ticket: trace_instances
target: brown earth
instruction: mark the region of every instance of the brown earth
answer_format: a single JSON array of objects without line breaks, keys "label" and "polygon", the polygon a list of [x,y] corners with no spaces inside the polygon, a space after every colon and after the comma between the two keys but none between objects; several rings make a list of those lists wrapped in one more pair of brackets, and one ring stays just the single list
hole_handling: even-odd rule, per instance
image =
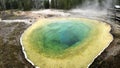
[{"label": "brown earth", "polygon": [[0,68],[35,68],[28,62],[27,61],[24,57],[24,55],[22,51],[22,48],[20,42],[20,37],[23,32],[29,25],[27,25],[21,22],[22,23],[6,23],[0,22]]}]

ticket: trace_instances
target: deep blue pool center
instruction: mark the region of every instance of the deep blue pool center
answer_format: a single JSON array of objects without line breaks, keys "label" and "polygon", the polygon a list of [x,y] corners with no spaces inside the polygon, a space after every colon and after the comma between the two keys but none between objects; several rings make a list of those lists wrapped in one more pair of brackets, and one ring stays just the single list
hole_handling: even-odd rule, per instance
[{"label": "deep blue pool center", "polygon": [[72,20],[71,21],[63,20],[61,21],[55,21],[42,27],[38,28],[35,30],[34,31],[31,35],[32,39],[32,42],[36,44],[38,48],[39,48],[45,52],[52,52],[59,53],[63,51],[64,50],[68,49],[68,48],[77,46],[78,42],[80,44],[83,40],[87,38],[91,29],[89,26],[90,25],[85,24],[84,22]]}]

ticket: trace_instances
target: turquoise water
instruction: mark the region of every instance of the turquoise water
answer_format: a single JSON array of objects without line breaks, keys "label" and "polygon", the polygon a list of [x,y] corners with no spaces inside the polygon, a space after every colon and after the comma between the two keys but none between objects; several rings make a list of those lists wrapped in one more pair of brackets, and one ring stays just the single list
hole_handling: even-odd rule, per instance
[{"label": "turquoise water", "polygon": [[78,44],[83,43],[81,42],[85,40],[83,39],[87,39],[88,36],[91,29],[91,27],[80,21],[68,21],[64,20],[62,21],[55,21],[51,23],[46,25],[43,27],[39,27],[32,32],[34,33],[31,33],[30,40],[31,40],[30,43],[34,46],[40,50],[40,52],[42,52],[48,54],[59,54],[64,52],[65,50],[70,48],[71,47],[81,46],[76,44],[80,43]]}]

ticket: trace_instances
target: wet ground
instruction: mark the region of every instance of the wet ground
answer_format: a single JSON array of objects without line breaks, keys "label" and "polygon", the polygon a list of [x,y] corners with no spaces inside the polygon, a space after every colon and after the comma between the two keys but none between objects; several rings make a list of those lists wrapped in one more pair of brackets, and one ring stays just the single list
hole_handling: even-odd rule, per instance
[{"label": "wet ground", "polygon": [[[24,22],[20,22],[6,23],[0,22],[0,68],[35,68],[26,60],[22,51],[22,48],[20,42],[20,37],[23,32],[25,32],[23,31],[31,25],[29,24],[25,24]],[[90,68],[120,68],[120,21],[110,21],[109,23],[111,24],[112,28],[111,33],[112,33],[114,38],[113,42],[109,45],[109,47],[105,49],[103,53],[98,56],[90,66]],[[20,17],[21,18],[19,15],[18,18]],[[14,19],[13,17],[12,19]]]},{"label": "wet ground", "polygon": [[0,68],[33,68],[33,67],[29,62],[28,63],[24,57],[22,50],[22,48],[20,42],[20,37],[23,32],[29,25],[27,25],[24,23],[23,22],[19,23],[15,22],[17,23],[6,23],[0,22]]}]

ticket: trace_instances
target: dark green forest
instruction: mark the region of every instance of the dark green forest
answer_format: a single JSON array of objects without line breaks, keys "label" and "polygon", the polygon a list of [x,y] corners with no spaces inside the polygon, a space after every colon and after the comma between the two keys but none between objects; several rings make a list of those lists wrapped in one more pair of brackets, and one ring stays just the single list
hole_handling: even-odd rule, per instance
[{"label": "dark green forest", "polygon": [[68,9],[76,7],[78,5],[83,4],[81,3],[85,0],[52,0],[51,4],[52,2],[51,6],[52,8],[63,9]]},{"label": "dark green forest", "polygon": [[[88,0],[51,0],[51,2],[48,1],[50,0],[0,0],[0,10],[7,10],[12,9],[25,10],[40,9],[52,8],[55,9],[53,8],[58,9],[68,9],[76,7],[78,4],[80,6],[86,1]],[[98,5],[102,6],[102,2],[106,0],[98,0],[100,4]],[[116,3],[116,4],[120,4],[120,0],[117,0]],[[91,2],[95,1],[96,0],[91,0]],[[112,0],[114,1],[116,0]]]},{"label": "dark green forest", "polygon": [[[12,9],[26,10],[36,9],[45,8],[49,8],[49,1],[47,0],[0,0],[0,10],[4,10],[9,9],[7,10]],[[37,8],[37,6],[38,6],[38,7]]]}]

